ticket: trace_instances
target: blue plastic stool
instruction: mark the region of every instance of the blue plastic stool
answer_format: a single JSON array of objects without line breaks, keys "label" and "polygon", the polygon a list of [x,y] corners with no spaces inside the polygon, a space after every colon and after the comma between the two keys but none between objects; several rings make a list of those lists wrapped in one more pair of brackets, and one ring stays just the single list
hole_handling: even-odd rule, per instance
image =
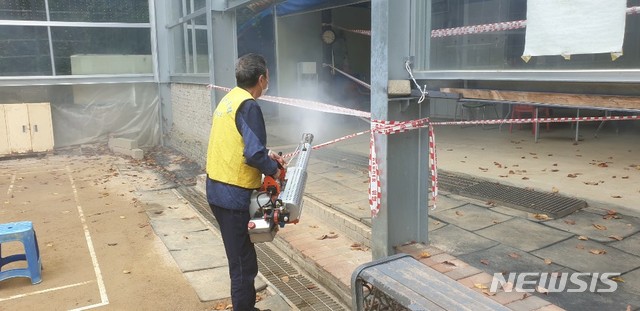
[{"label": "blue plastic stool", "polygon": [[[0,224],[0,270],[5,265],[14,261],[27,260],[27,268],[18,268],[0,272],[0,281],[11,278],[18,277],[27,277],[31,279],[32,284],[37,284],[41,282],[41,271],[42,267],[40,259],[40,255],[35,232],[31,221],[19,222]],[[25,250],[25,254],[17,254],[8,256],[3,258],[1,252],[1,244],[9,241],[22,241]]]}]

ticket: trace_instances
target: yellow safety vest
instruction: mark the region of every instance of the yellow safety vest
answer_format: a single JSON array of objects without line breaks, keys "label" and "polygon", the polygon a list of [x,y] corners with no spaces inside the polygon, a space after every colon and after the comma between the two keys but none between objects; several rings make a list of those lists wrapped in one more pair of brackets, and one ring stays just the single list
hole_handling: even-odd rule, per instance
[{"label": "yellow safety vest", "polygon": [[227,95],[222,98],[214,112],[207,153],[206,172],[210,179],[248,189],[258,189],[261,185],[261,179],[262,175],[259,170],[246,164],[246,160],[243,154],[245,144],[237,128],[235,118],[238,109],[243,102],[249,99],[254,99],[250,93],[240,87],[234,87]]}]

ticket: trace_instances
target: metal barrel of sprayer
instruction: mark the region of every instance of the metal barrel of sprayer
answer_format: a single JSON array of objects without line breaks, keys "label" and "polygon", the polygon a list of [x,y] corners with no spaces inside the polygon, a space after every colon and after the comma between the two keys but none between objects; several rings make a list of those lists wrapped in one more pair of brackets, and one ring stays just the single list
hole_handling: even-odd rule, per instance
[{"label": "metal barrel of sprayer", "polygon": [[307,177],[307,167],[312,148],[311,144],[313,140],[313,135],[309,133],[304,133],[296,154],[294,158],[295,163],[290,163],[287,168],[286,179],[286,187],[280,194],[279,198],[283,205],[283,209],[289,212],[289,219],[285,222],[297,222],[301,216],[302,210],[302,203]]}]

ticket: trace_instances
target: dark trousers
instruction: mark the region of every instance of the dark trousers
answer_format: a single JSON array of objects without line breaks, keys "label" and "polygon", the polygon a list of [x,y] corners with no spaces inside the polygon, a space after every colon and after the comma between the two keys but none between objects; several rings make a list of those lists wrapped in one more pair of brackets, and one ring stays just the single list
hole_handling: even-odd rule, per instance
[{"label": "dark trousers", "polygon": [[254,282],[258,272],[257,258],[254,245],[250,240],[248,232],[248,223],[250,219],[249,211],[238,211],[219,207],[214,205],[210,205],[214,215],[219,225],[228,261],[231,284],[231,296],[234,311],[253,311],[255,303],[256,297]]}]

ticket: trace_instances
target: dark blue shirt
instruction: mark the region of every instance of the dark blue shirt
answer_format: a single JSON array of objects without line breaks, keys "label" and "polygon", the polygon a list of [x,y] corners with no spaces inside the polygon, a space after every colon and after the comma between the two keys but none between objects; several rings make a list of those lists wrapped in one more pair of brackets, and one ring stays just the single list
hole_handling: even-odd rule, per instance
[{"label": "dark blue shirt", "polygon": [[[256,168],[266,175],[272,175],[276,173],[277,169],[277,162],[268,156],[268,151],[266,148],[267,138],[265,125],[261,108],[255,100],[249,99],[240,105],[237,111],[235,120],[237,129],[242,137],[244,144],[243,154],[246,160],[246,164]],[[238,210],[249,210],[250,197],[253,190],[239,187],[212,180],[207,177],[207,199],[209,204],[224,208]]]}]

